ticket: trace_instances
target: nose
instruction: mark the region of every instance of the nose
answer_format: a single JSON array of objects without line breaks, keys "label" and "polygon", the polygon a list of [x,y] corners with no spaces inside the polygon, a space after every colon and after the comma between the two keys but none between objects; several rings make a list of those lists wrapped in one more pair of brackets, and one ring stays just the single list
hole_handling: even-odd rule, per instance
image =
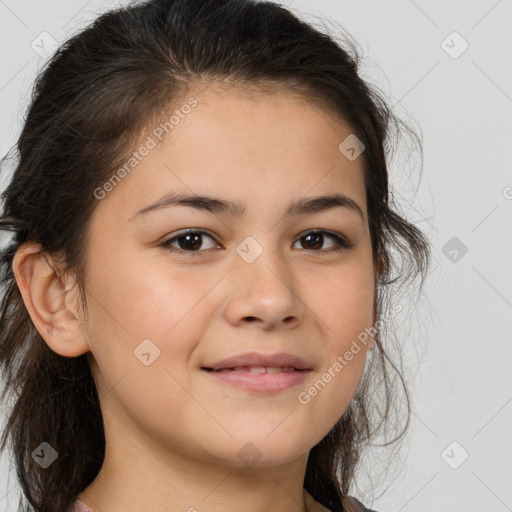
[{"label": "nose", "polygon": [[241,257],[237,257],[234,266],[229,275],[227,304],[224,313],[227,320],[234,326],[250,326],[266,330],[281,328],[293,329],[303,322],[305,311],[305,305],[297,289],[298,281],[294,275],[294,271],[278,253],[267,248],[260,255],[257,259],[249,263]]}]

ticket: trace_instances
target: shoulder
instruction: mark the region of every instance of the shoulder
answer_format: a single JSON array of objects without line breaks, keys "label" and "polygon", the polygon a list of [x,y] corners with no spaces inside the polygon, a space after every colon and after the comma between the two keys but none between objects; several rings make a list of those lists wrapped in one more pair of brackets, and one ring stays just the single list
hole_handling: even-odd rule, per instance
[{"label": "shoulder", "polygon": [[378,511],[371,510],[365,507],[360,501],[355,498],[350,496],[347,496],[342,500],[343,512],[376,512]]}]

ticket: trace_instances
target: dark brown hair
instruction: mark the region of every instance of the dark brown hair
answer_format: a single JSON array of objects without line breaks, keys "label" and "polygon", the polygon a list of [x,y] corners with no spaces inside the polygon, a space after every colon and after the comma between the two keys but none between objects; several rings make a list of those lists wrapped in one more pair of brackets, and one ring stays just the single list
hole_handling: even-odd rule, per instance
[{"label": "dark brown hair", "polygon": [[[0,228],[13,234],[0,253],[0,275],[3,295],[0,317],[0,365],[5,386],[1,399],[12,398],[0,450],[10,441],[21,488],[27,503],[20,499],[20,509],[42,512],[65,512],[79,493],[93,481],[102,465],[106,442],[97,391],[86,354],[73,358],[63,357],[51,350],[32,323],[13,274],[12,263],[15,252],[25,242],[41,243],[43,252],[61,263],[63,271],[76,274],[85,311],[86,302],[84,250],[89,219],[97,203],[93,190],[105,183],[126,159],[147,124],[186,93],[187,88],[201,80],[220,81],[236,86],[275,86],[300,95],[308,101],[319,101],[348,124],[366,147],[363,153],[368,215],[374,259],[378,263],[377,302],[379,318],[384,318],[395,296],[393,292],[420,274],[422,286],[429,265],[430,247],[423,233],[397,212],[389,193],[387,164],[403,127],[421,147],[421,139],[393,114],[376,87],[371,86],[358,75],[360,58],[356,44],[346,34],[344,44],[276,3],[251,0],[152,0],[109,11],[62,45],[38,75],[22,131],[17,142],[14,173],[2,195],[3,207]],[[304,486],[319,502],[334,510],[341,510],[341,499],[349,493],[364,448],[392,418],[393,404],[403,403],[394,385],[397,376],[406,398],[406,425],[390,443],[398,443],[407,428],[410,415],[409,394],[398,364],[387,355],[393,335],[379,330],[356,395],[338,423],[310,452]],[[30,456],[44,440],[58,452],[58,461],[44,470]]]}]

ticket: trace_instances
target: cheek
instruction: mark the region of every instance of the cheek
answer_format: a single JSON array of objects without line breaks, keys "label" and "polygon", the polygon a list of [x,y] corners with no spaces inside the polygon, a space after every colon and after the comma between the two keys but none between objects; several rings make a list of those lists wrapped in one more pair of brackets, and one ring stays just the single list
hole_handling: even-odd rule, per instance
[{"label": "cheek", "polygon": [[311,414],[317,416],[319,425],[334,425],[347,408],[359,385],[364,369],[370,338],[367,330],[372,324],[374,290],[373,273],[360,270],[350,272],[347,267],[346,272],[341,272],[324,279],[313,288],[322,291],[308,296],[317,324],[317,330],[323,334],[325,352],[322,367],[316,379],[308,389],[304,389],[299,403],[311,408]]},{"label": "cheek", "polygon": [[157,258],[149,265],[147,258],[139,257],[132,247],[131,252],[127,250],[111,254],[101,267],[91,269],[90,280],[88,333],[94,355],[100,365],[103,360],[115,377],[125,368],[140,363],[133,353],[146,346],[157,355],[153,367],[185,368],[190,354],[196,346],[213,315],[211,303],[208,299],[208,293],[222,275],[206,275],[168,264],[164,258]]},{"label": "cheek", "polygon": [[334,352],[344,351],[346,346],[367,328],[372,325],[374,300],[374,291],[373,274],[366,269],[347,267],[334,274],[322,276],[321,280],[317,279],[315,285],[309,288],[316,291],[309,296],[313,310],[317,317],[319,329],[323,332],[328,343],[328,352]]},{"label": "cheek", "polygon": [[148,267],[147,263],[124,260],[120,256],[115,265],[104,266],[101,272],[91,273],[88,332],[94,358],[93,369],[100,391],[106,398],[102,405],[107,414],[112,414],[117,417],[127,414],[139,424],[143,424],[156,435],[169,429],[169,420],[178,410],[183,411],[185,424],[188,414],[200,416],[201,411],[185,390],[191,387],[188,365],[192,354],[212,316],[208,300],[202,300],[218,278],[214,276],[211,282],[175,269],[171,272],[165,265]]}]

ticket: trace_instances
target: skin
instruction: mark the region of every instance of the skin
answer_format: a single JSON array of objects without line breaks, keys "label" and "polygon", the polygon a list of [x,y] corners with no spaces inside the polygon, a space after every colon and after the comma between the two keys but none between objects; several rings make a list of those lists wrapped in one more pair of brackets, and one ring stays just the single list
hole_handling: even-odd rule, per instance
[{"label": "skin", "polygon": [[[349,208],[337,207],[319,212],[285,217],[284,210],[289,201],[341,192],[354,200],[367,215],[362,156],[350,162],[337,147],[353,131],[342,120],[285,92],[238,92],[215,83],[206,89],[188,91],[199,103],[104,199],[98,201],[91,220],[86,255],[87,318],[80,315],[78,290],[71,272],[58,277],[51,260],[37,254],[38,245],[27,244],[18,250],[12,267],[34,325],[53,351],[69,358],[88,353],[100,398],[107,440],[105,461],[99,475],[78,497],[96,512],[151,511],[239,512],[241,503],[245,512],[282,511],[305,512],[303,485],[308,454],[341,417],[351,401],[360,382],[369,348],[368,344],[306,405],[296,397],[320,378],[374,320],[375,278],[368,221]],[[264,353],[289,352],[305,359],[313,369],[303,384],[274,394],[264,394],[217,382],[200,366],[249,351]],[[248,211],[241,217],[180,206],[162,209],[133,217],[136,212],[171,191],[182,191],[241,201]],[[178,253],[158,245],[188,227],[208,231],[188,253],[186,242],[172,244]],[[308,231],[319,228],[341,233],[355,245],[335,253],[336,241],[328,235],[307,244]],[[250,235],[264,250],[256,260],[249,264],[235,250]],[[161,352],[147,367],[133,353],[147,337]],[[248,442],[256,447],[260,458],[253,466],[243,462],[237,454]],[[323,510],[318,503],[309,503],[309,512]]]}]

